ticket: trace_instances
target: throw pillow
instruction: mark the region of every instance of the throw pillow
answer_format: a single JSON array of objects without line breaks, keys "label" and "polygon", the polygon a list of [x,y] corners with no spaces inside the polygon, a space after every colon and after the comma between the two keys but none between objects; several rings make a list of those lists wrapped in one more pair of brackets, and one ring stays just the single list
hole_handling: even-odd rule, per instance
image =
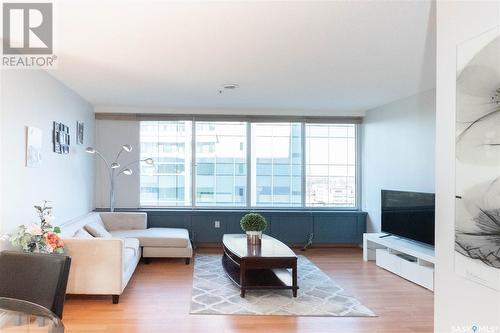
[{"label": "throw pillow", "polygon": [[82,228],[83,229],[80,229],[75,233],[74,238],[85,239],[90,239],[94,238],[89,232]]},{"label": "throw pillow", "polygon": [[112,238],[112,236],[105,228],[101,220],[97,220],[85,225],[85,229],[93,236],[95,237],[106,238]]}]

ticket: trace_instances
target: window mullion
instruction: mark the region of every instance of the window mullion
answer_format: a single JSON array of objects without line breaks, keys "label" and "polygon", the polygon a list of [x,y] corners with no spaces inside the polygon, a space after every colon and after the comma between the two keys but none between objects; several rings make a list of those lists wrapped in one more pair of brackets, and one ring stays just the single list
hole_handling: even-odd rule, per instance
[{"label": "window mullion", "polygon": [[192,127],[191,132],[192,130],[191,137],[191,157],[192,161],[191,166],[191,207],[196,207],[196,163],[197,165],[196,156],[196,124],[194,118],[191,125]]},{"label": "window mullion", "polygon": [[160,160],[160,152],[159,148],[160,144],[159,143],[160,139],[159,130],[160,122],[157,122],[156,131],[156,152],[158,164],[158,166],[156,170],[157,192],[157,196],[156,205],[159,206],[160,202],[160,173],[159,166],[161,165]]},{"label": "window mullion", "polygon": [[247,186],[246,187],[246,206],[247,208],[251,207],[252,194],[251,190],[252,183],[251,160],[252,156],[251,151],[251,123],[247,121],[246,132],[247,139],[246,146],[246,171],[247,175],[246,182]]},{"label": "window mullion", "polygon": [[301,122],[301,155],[302,159],[301,160],[302,164],[301,171],[301,207],[305,207],[306,205],[306,143],[305,136],[306,138],[305,132],[306,128],[305,127],[305,122]]},{"label": "window mullion", "polygon": [[355,157],[354,161],[355,165],[355,188],[354,186],[356,192],[354,197],[356,209],[361,210],[362,190],[361,179],[362,175],[361,168],[361,137],[359,129],[360,127],[358,123],[354,127],[355,152]]}]

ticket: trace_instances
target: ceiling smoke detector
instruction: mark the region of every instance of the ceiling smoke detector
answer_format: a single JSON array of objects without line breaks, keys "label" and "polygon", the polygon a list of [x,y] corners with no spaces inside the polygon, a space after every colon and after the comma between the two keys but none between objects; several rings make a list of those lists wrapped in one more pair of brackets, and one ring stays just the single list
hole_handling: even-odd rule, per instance
[{"label": "ceiling smoke detector", "polygon": [[239,88],[239,84],[235,83],[230,83],[222,85],[222,89],[219,90],[219,92],[221,95],[223,91],[231,91],[236,89]]}]

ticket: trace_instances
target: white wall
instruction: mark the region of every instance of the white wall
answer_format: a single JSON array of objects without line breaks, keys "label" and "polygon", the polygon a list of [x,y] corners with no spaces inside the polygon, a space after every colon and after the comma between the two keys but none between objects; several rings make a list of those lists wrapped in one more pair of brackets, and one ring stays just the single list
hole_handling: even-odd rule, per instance
[{"label": "white wall", "polygon": [[362,209],[368,212],[368,232],[380,232],[381,196],[381,189],[400,190],[426,192],[434,192],[435,188],[434,175],[435,121],[435,91],[431,90],[374,109],[368,110],[361,126],[362,134]]},{"label": "white wall", "polygon": [[[113,162],[116,156],[124,144],[130,144],[133,148],[132,153],[123,152],[118,162],[123,166],[140,159],[139,121],[123,120],[96,120],[96,148],[110,163]],[[117,178],[115,185],[115,208],[130,208],[139,207],[140,193],[139,194],[140,182],[138,163],[135,163],[130,167],[134,172],[132,176],[126,176],[122,175]],[[96,207],[101,208],[109,208],[109,175],[104,163],[98,158],[96,158],[96,187],[95,191],[96,203]]]},{"label": "white wall", "polygon": [[437,256],[435,282],[435,332],[452,332],[456,327],[469,329],[474,324],[484,328],[477,332],[500,332],[500,293],[460,277],[454,271],[454,242],[455,174],[455,123],[456,79],[456,51],[457,45],[500,24],[500,2],[494,1],[438,1],[437,6],[437,70],[436,167],[436,252]]},{"label": "white wall", "polygon": [[[3,70],[1,81],[2,86],[1,95],[1,145],[2,153],[1,166],[2,192],[1,232],[12,232],[18,225],[33,222],[33,206],[45,199],[52,201],[57,225],[91,211],[94,207],[94,166],[91,156],[85,153],[85,145],[75,145],[76,121],[82,121],[85,125],[85,144],[94,144],[94,116],[92,106],[74,92],[45,72],[38,70]],[[26,126],[39,127],[43,132],[43,148],[42,165],[38,168],[26,168]],[[56,154],[52,150],[52,135],[53,121],[62,122],[70,127],[71,140],[71,153],[67,155]]]}]

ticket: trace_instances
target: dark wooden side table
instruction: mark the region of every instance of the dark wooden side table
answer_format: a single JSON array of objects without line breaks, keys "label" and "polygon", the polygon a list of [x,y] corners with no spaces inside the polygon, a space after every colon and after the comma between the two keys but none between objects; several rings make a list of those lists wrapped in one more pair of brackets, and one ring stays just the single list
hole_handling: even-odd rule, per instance
[{"label": "dark wooden side table", "polygon": [[222,264],[228,276],[240,289],[240,296],[245,297],[246,290],[251,289],[292,289],[293,298],[297,296],[297,291],[299,288],[297,284],[297,256],[288,246],[270,236],[264,235],[263,236],[261,245],[252,245],[247,243],[246,234],[225,234],[223,237],[223,243],[224,253],[222,259]]}]

